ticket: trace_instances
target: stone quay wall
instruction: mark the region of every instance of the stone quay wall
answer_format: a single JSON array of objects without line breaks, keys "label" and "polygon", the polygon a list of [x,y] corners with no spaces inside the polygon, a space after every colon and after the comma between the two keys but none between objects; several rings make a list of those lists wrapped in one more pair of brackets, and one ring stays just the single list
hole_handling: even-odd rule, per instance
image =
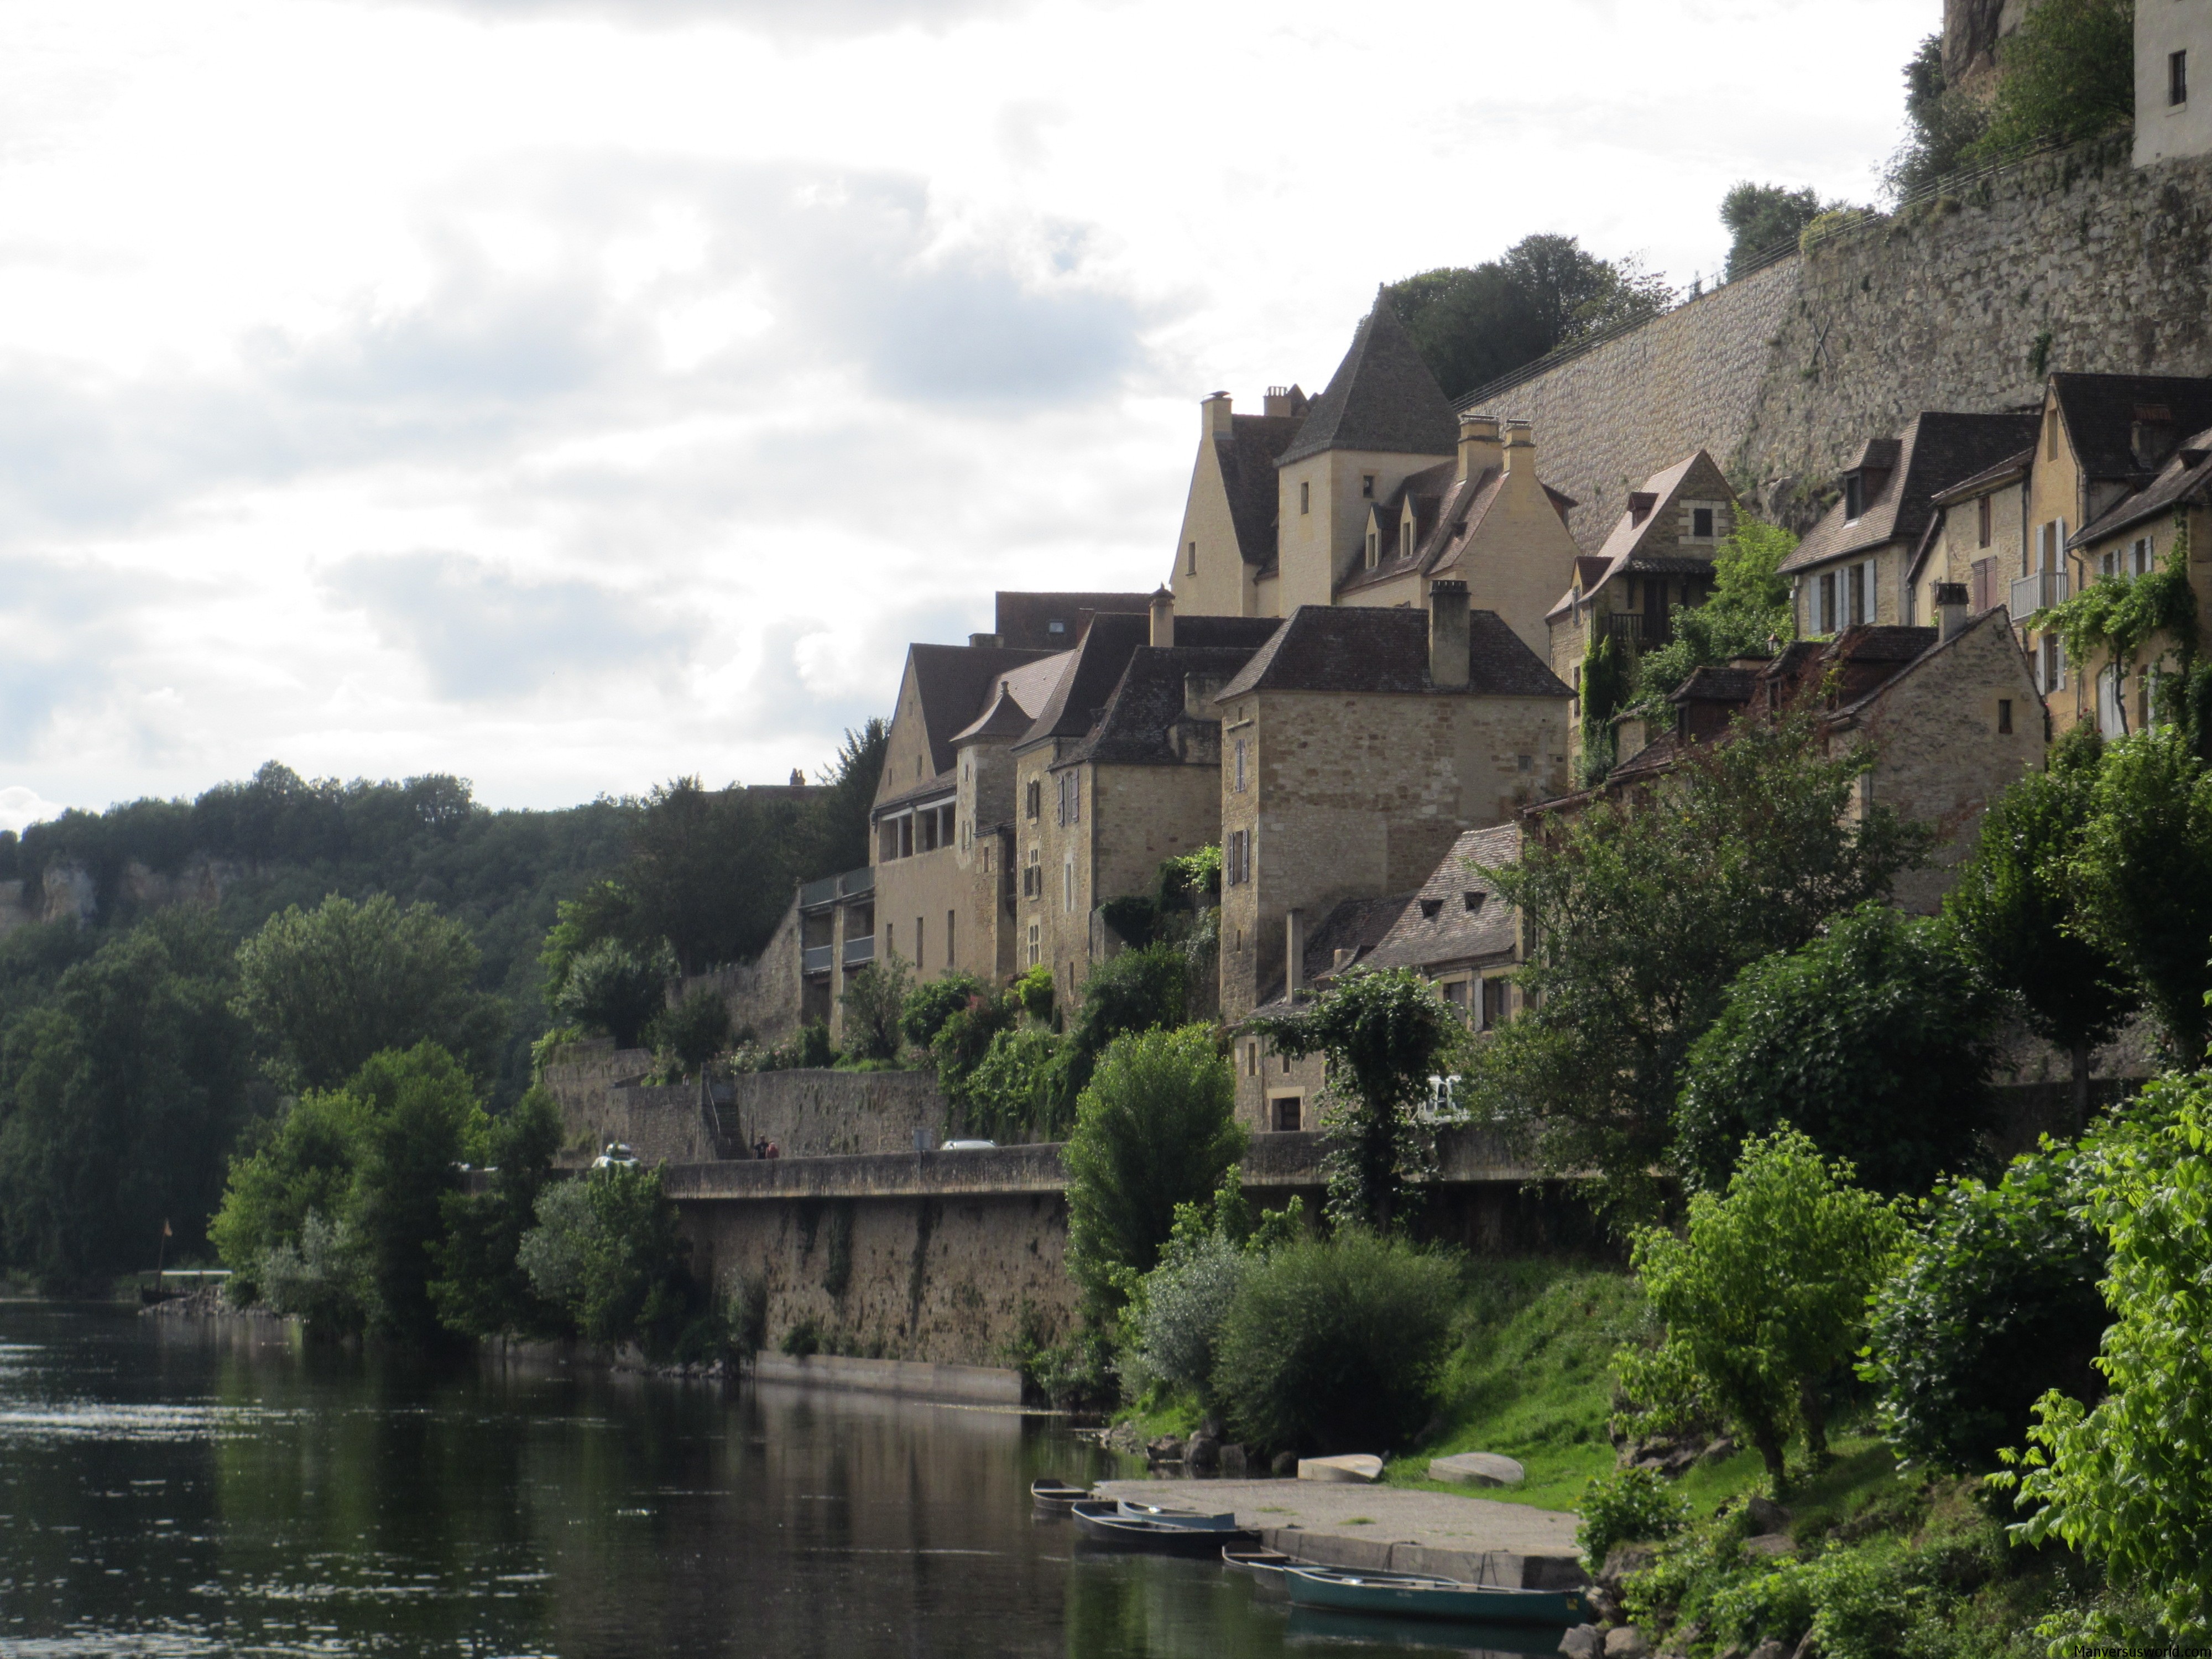
[{"label": "stone quay wall", "polygon": [[1703,447],[1761,510],[1804,529],[1829,497],[1833,477],[1866,437],[1893,434],[1917,410],[1985,411],[2034,405],[2047,370],[2199,375],[2212,373],[2212,156],[2130,166],[2125,141],[2105,140],[2025,161],[1889,216],[1874,218],[1582,351],[1477,391],[1473,403],[1487,413],[1533,421],[1543,477],[1578,501],[1569,525],[1585,552],[1599,545],[1641,479]]}]

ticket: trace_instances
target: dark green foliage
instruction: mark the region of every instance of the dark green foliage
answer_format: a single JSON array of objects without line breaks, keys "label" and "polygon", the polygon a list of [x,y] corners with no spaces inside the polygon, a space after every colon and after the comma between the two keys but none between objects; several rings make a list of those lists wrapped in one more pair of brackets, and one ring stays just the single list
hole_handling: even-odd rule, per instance
[{"label": "dark green foliage", "polygon": [[1395,1449],[1409,1443],[1434,1413],[1460,1286],[1455,1261],[1350,1228],[1330,1240],[1297,1239],[1280,1246],[1246,1273],[1223,1329],[1215,1380],[1233,1431],[1249,1445],[1325,1452]]},{"label": "dark green foliage", "polygon": [[1794,247],[1800,234],[1816,216],[1845,205],[1839,202],[1824,202],[1809,185],[1792,191],[1783,185],[1743,180],[1732,186],[1723,199],[1719,216],[1732,237],[1726,268],[1730,281],[1744,272],[1751,260],[1782,244]]},{"label": "dark green foliage", "polygon": [[1613,1211],[1646,1214],[1657,1207],[1674,1140],[1674,1110],[1689,1048],[1721,1012],[1729,984],[1750,963],[1808,943],[1830,917],[1886,893],[1893,873],[1916,862],[1929,835],[1879,805],[1854,823],[1846,812],[1870,754],[1826,755],[1814,713],[1800,708],[1690,750],[1676,770],[1633,811],[1603,803],[1528,844],[1519,863],[1497,872],[1498,884],[1537,943],[1518,980],[1536,1003],[1479,1047],[1465,1070],[1471,1099],[1494,1120],[1521,1127],[1546,1170],[1593,1172],[1590,1196]]},{"label": "dark green foliage", "polygon": [[1995,161],[2043,144],[2082,141],[2130,122],[2135,116],[2134,0],[2041,0],[2026,13],[2016,33],[1998,46],[1999,77],[1986,131],[1972,147],[1973,160]]},{"label": "dark green foliage", "polygon": [[1310,1004],[1284,1016],[1251,1021],[1249,1029],[1266,1037],[1278,1052],[1296,1057],[1317,1053],[1325,1056],[1327,1084],[1323,1115],[1330,1218],[1340,1225],[1362,1225],[1387,1233],[1419,1197],[1417,1183],[1433,1172],[1432,1147],[1414,1109],[1428,1097],[1430,1079],[1442,1054],[1462,1035],[1457,1018],[1428,981],[1409,969],[1344,973]]},{"label": "dark green foliage", "polygon": [[870,717],[859,730],[848,728],[825,780],[831,793],[817,811],[810,854],[801,878],[811,878],[866,866],[870,863],[870,816],[888,745],[888,726],[881,717]]},{"label": "dark green foliage", "polygon": [[234,1158],[220,1209],[208,1229],[222,1261],[234,1273],[230,1289],[236,1298],[251,1303],[258,1293],[261,1274],[270,1251],[299,1243],[309,1217],[341,1218],[348,1208],[365,1124],[365,1104],[348,1091],[303,1094],[252,1146]]},{"label": "dark green foliage", "polygon": [[9,1259],[58,1287],[153,1267],[165,1224],[173,1228],[169,1259],[198,1250],[222,1186],[228,1148],[256,1096],[248,1030],[229,1005],[234,985],[231,939],[205,910],[180,907],[101,944],[88,957],[69,927],[22,930],[0,947],[0,980],[12,994],[47,988],[42,999],[9,1021],[0,1041],[0,1214]]},{"label": "dark green foliage", "polygon": [[1446,395],[1455,398],[1558,347],[1615,325],[1663,312],[1675,298],[1662,279],[1642,270],[1632,258],[1608,262],[1583,250],[1575,237],[1538,234],[1523,239],[1496,260],[1471,268],[1440,268],[1387,285],[1384,293]]},{"label": "dark green foliage", "polygon": [[1234,1079],[1209,1028],[1194,1026],[1177,1030],[1155,1030],[1122,1037],[1107,1049],[1078,1105],[1076,1124],[1063,1154],[1069,1212],[1068,1266],[1093,1308],[1109,1310],[1121,1304],[1131,1279],[1150,1271],[1171,1233],[1176,1206],[1210,1199],[1224,1172],[1242,1157],[1249,1137],[1234,1118]]},{"label": "dark green foliage", "polygon": [[2078,892],[2079,925],[2089,941],[2131,977],[2155,1018],[2172,1054],[2186,1064],[2205,1054],[2208,1032],[2206,995],[2212,984],[2212,774],[2193,752],[2186,735],[2174,727],[2158,727],[2109,744],[2094,787],[2091,817],[2069,871]]},{"label": "dark green foliage", "polygon": [[1577,1546],[1594,1570],[1602,1565],[1615,1544],[1658,1541],[1680,1533],[1689,1522],[1689,1510],[1684,1497],[1656,1470],[1629,1467],[1589,1480],[1577,1510],[1582,1520],[1576,1536]]},{"label": "dark green foliage", "polygon": [[492,1076],[507,1018],[503,1005],[474,988],[479,953],[465,928],[422,902],[403,908],[387,894],[375,894],[361,904],[333,894],[310,913],[294,906],[271,919],[238,949],[239,1007],[274,1052],[283,1079],[296,1089],[330,1089],[346,1080],[377,1054],[431,1041],[460,1059],[482,1079]]},{"label": "dark green foliage", "polygon": [[721,995],[708,986],[696,988],[659,1017],[655,1030],[657,1044],[672,1054],[684,1075],[695,1078],[708,1063],[731,1046],[732,1024],[728,1005]]},{"label": "dark green foliage", "polygon": [[1746,1135],[1771,1133],[1786,1121],[1807,1133],[1826,1156],[1851,1160],[1863,1183],[1884,1194],[1924,1194],[1941,1175],[1965,1173],[1981,1160],[1980,1135],[1990,1121],[1988,1083],[1996,1007],[1938,923],[1872,901],[1836,920],[1808,945],[1753,963],[1728,988],[1721,1013],[1689,1052],[1678,1113],[1678,1160],[1691,1178],[1709,1188],[1724,1185]]},{"label": "dark green foliage", "polygon": [[1941,33],[1924,37],[1904,70],[1908,135],[1885,169],[1885,182],[1893,197],[1901,198],[1929,189],[1947,174],[1972,164],[1977,145],[1989,129],[1990,113],[1987,103],[1964,88],[1950,88],[1943,74]]},{"label": "dark green foliage", "polygon": [[1755,520],[1739,509],[1734,531],[1715,550],[1715,588],[1703,605],[1672,612],[1674,638],[1662,647],[1644,653],[1637,661],[1634,697],[1657,715],[1672,717],[1665,701],[1698,666],[1723,664],[1739,657],[1765,657],[1796,635],[1788,578],[1778,574],[1779,564],[1797,546],[1797,538],[1785,529]]},{"label": "dark green foliage", "polygon": [[450,1192],[442,1199],[444,1234],[431,1250],[437,1273],[428,1288],[440,1321],[449,1331],[478,1339],[504,1334],[547,1337],[559,1332],[562,1314],[536,1296],[517,1257],[520,1239],[536,1222],[535,1208],[560,1146],[563,1127],[558,1105],[549,1091],[538,1087],[492,1121],[487,1138],[488,1188],[480,1193]]},{"label": "dark green foliage", "polygon": [[839,997],[846,1013],[847,1057],[864,1060],[895,1060],[901,1051],[902,1023],[912,977],[911,967],[902,958],[893,954],[874,960],[850,976]]},{"label": "dark green foliage", "polygon": [[2104,747],[2093,726],[2078,725],[2052,749],[2045,771],[2029,774],[2001,793],[1984,815],[1974,854],[1960,867],[1956,884],[1945,901],[1945,917],[1963,952],[1986,982],[2014,998],[2031,1030],[2070,1054],[2076,1125],[2087,1121],[2090,1051],[2115,1036],[2133,1002],[2127,974],[2084,930],[2080,885],[2070,872],[2094,810],[2095,786]]},{"label": "dark green foliage", "polygon": [[1618,741],[1611,721],[1626,699],[1631,672],[1611,634],[1601,634],[1584,656],[1580,672],[1581,746],[1577,784],[1590,788],[1601,782],[1615,763]]},{"label": "dark green foliage", "polygon": [[2001,1449],[2023,1444],[2035,1401],[2053,1388],[2087,1404],[2102,1393],[2101,1381],[2090,1364],[2110,1316],[2098,1289],[2107,1253],[2091,1220],[2074,1153],[2046,1141],[2040,1152],[2017,1158],[1995,1187],[1969,1178],[1946,1184],[1928,1200],[1911,1252],[1878,1291],[1862,1375],[1877,1388],[1882,1431],[1903,1458],[1952,1474],[1996,1470]]},{"label": "dark green foliage", "polygon": [[690,1273],[688,1245],[678,1231],[676,1206],[664,1194],[659,1170],[617,1166],[548,1185],[537,1201],[538,1224],[524,1236],[519,1254],[521,1264],[538,1297],[562,1309],[581,1336],[601,1346],[635,1342],[652,1360],[672,1358],[692,1323],[711,1315],[705,1291]]},{"label": "dark green foliage", "polygon": [[583,949],[574,959],[553,1008],[563,1018],[612,1038],[617,1049],[641,1047],[646,1030],[666,1006],[666,987],[677,970],[673,957],[666,949],[638,951],[616,939],[604,939]]},{"label": "dark green foliage", "polygon": [[930,1048],[947,1021],[988,994],[987,987],[971,973],[951,972],[915,986],[907,995],[901,1017],[901,1029],[907,1041],[918,1048]]},{"label": "dark green foliage", "polygon": [[[992,1027],[992,1035],[973,1066],[954,1077],[948,1095],[962,1133],[1005,1142],[1054,1139],[1065,1135],[1073,1107],[1064,1093],[1066,1038],[1037,1026],[1002,1024]],[[947,1035],[970,1018],[963,1014],[947,1025]],[[984,1030],[981,1016],[967,1032],[971,1037]]]},{"label": "dark green foliage", "polygon": [[1164,943],[1121,953],[1097,966],[1082,984],[1079,1004],[1069,1023],[1060,1097],[1071,1103],[1088,1083],[1099,1057],[1118,1036],[1161,1027],[1181,1026],[1189,1017],[1189,959],[1177,945]]},{"label": "dark green foliage", "polygon": [[763,797],[734,786],[708,793],[695,775],[653,788],[631,826],[629,853],[615,879],[628,904],[621,936],[635,947],[665,939],[684,975],[756,956],[779,923],[798,881],[817,873],[808,857],[808,814],[804,804],[780,796]]},{"label": "dark green foliage", "polygon": [[1099,908],[1101,915],[1117,937],[1130,949],[1140,949],[1152,943],[1161,915],[1158,902],[1150,895],[1123,895],[1107,899]]},{"label": "dark green foliage", "polygon": [[373,1330],[418,1344],[433,1340],[440,1328],[428,1288],[434,1268],[433,1252],[444,1238],[444,1200],[460,1188],[458,1164],[482,1156],[484,1127],[475,1087],[466,1072],[443,1048],[426,1041],[406,1053],[389,1052],[373,1057],[347,1086],[366,1108],[367,1128],[360,1146],[349,1220],[359,1237],[374,1294],[368,1324]]}]

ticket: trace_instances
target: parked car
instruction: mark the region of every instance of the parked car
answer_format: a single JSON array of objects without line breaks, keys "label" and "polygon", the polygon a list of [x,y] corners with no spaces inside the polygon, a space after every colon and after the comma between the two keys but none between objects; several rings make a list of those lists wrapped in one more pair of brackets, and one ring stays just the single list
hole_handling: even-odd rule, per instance
[{"label": "parked car", "polygon": [[984,1150],[995,1149],[996,1141],[982,1139],[951,1139],[942,1144],[940,1150],[950,1151]]},{"label": "parked car", "polygon": [[591,1167],[594,1170],[636,1167],[640,1161],[629,1146],[618,1141],[610,1141],[599,1157],[594,1159]]}]

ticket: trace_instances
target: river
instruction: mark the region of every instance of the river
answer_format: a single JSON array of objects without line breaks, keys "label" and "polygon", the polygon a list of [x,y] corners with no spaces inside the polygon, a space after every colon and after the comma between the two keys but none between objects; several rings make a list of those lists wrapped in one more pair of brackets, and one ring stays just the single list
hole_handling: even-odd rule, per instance
[{"label": "river", "polygon": [[0,1655],[792,1656],[1070,1656],[1072,1659],[1259,1659],[1286,1652],[1495,1651],[1443,1632],[1319,1623],[1208,1563],[1090,1553],[1064,1521],[1032,1518],[1025,1487],[1040,1473],[1085,1480],[1109,1472],[1107,1458],[1050,1419],[762,1385],[734,1390],[597,1371],[446,1365],[309,1347],[275,1322],[151,1320],[114,1309],[0,1302]]}]

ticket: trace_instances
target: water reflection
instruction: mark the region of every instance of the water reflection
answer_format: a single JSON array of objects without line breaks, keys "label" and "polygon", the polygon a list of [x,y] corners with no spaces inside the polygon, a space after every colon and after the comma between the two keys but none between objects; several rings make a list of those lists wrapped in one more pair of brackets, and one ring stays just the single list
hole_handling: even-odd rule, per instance
[{"label": "water reflection", "polygon": [[190,1324],[21,1304],[0,1305],[0,1654],[508,1655],[1069,1656],[1069,1659],[1261,1659],[1299,1650],[1384,1654],[1413,1639],[1453,1652],[1547,1652],[1554,1645],[1291,1614],[1279,1596],[1209,1563],[1085,1553],[1066,1521],[1033,1519],[1025,1487],[1042,1473],[1085,1480],[1109,1472],[1098,1453],[1047,1422],[995,1413],[760,1387],[735,1395],[596,1373],[448,1367],[313,1349],[276,1324]]}]

